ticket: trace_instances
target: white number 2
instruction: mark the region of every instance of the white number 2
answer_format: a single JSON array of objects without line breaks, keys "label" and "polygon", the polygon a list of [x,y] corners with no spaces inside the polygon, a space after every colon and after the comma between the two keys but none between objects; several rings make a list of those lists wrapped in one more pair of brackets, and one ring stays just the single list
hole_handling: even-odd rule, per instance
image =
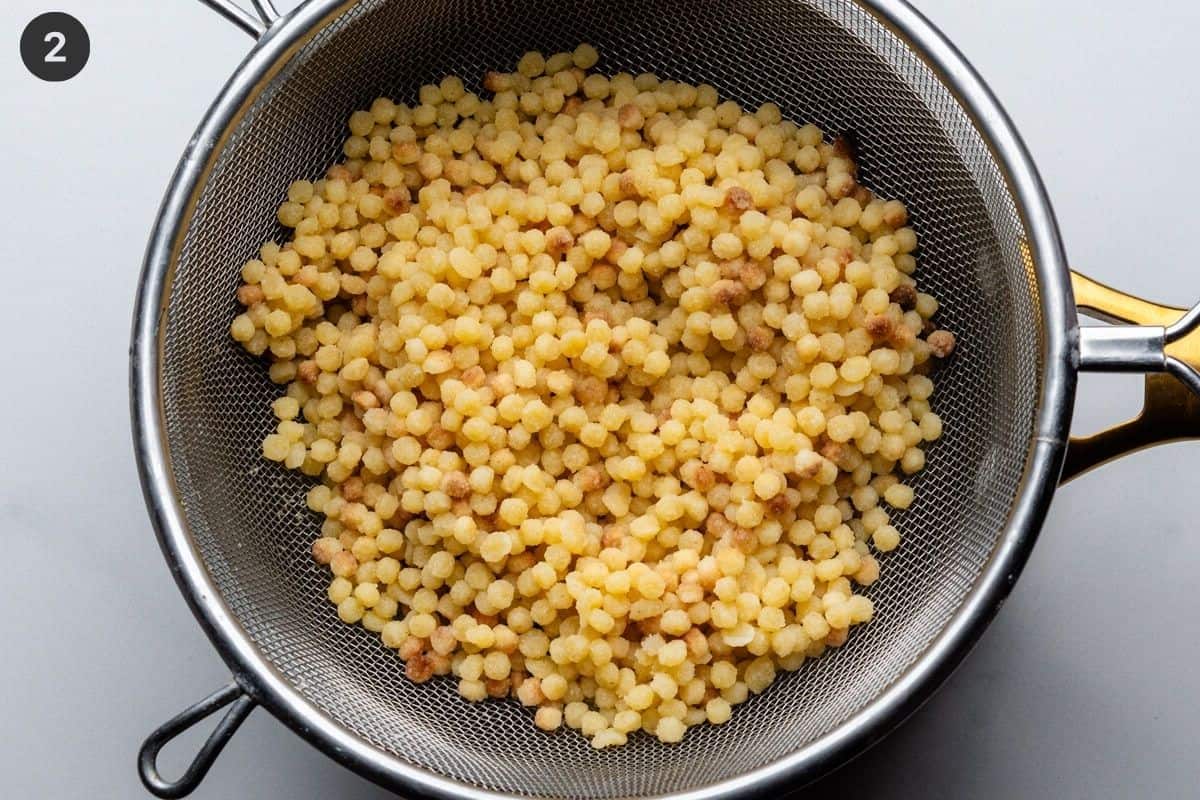
[{"label": "white number 2", "polygon": [[48,51],[44,58],[45,63],[63,63],[67,61],[66,57],[60,54],[60,53],[66,42],[66,38],[64,34],[58,31],[51,31],[45,35],[44,40],[46,43],[55,42],[54,46]]}]

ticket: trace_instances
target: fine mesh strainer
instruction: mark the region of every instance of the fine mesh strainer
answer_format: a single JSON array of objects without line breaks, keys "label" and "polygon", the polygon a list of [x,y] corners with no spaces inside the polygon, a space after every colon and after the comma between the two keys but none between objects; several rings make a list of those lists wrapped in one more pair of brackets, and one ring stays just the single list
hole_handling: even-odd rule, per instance
[{"label": "fine mesh strainer", "polygon": [[[442,797],[725,797],[784,783],[801,785],[874,742],[922,702],[963,657],[1014,582],[1032,546],[1057,482],[1120,453],[1197,430],[1197,345],[1185,336],[1200,316],[1135,300],[1068,272],[1051,208],[1024,147],[991,94],[951,45],[909,6],[896,0],[730,0],[561,3],[545,0],[312,0],[283,18],[264,0],[254,0],[256,16],[222,0],[205,0],[259,40],[206,116],[181,162],[151,238],[138,297],[132,347],[133,424],[142,483],[165,556],[196,616],[234,672],[235,681],[157,730],[142,749],[140,767],[147,787],[164,798],[192,790],[249,710],[259,703],[325,752],[373,780],[407,794]],[[870,590],[878,615],[837,652],[809,663],[736,710],[731,723],[693,729],[679,746],[634,736],[626,747],[596,752],[577,734],[542,734],[516,702],[466,703],[445,679],[417,686],[375,635],[340,623],[325,598],[326,574],[307,555],[318,521],[304,509],[305,479],[262,460],[259,443],[272,424],[268,402],[277,395],[263,368],[228,337],[240,264],[264,239],[283,236],[273,213],[289,180],[318,176],[339,157],[346,117],[378,95],[411,99],[419,85],[452,72],[474,81],[488,68],[511,67],[524,50],[560,51],[585,41],[599,47],[602,68],[708,83],[745,105],[777,101],[786,117],[855,136],[864,183],[907,204],[921,240],[920,278],[943,303],[941,320],[959,335],[959,353],[940,379],[935,403],[947,430],[918,482],[917,503],[901,517],[905,545],[885,559],[883,577]],[[1150,372],[1143,418],[1067,448],[1076,373],[1080,368]],[[195,721],[233,704],[182,780],[166,781],[155,768],[160,746]],[[1071,284],[1082,308],[1138,326],[1078,328]]]}]

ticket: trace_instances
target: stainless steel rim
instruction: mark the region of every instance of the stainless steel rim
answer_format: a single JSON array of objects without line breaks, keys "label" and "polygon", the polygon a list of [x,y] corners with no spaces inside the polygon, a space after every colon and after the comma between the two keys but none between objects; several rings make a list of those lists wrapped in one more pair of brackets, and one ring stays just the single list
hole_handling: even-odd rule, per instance
[{"label": "stainless steel rim", "polygon": [[[1065,453],[1079,360],[1078,327],[1060,235],[1044,187],[1025,147],[997,100],[961,54],[925,18],[901,0],[859,0],[860,4],[909,44],[960,100],[1000,164],[1031,238],[1028,243],[1039,283],[1046,347],[1040,410],[1019,497],[993,555],[955,616],[911,669],[838,729],[779,761],[729,780],[670,798],[721,798],[761,791],[785,783],[804,784],[875,743],[925,701],[960,662],[995,614],[1018,576],[1032,548],[1054,492]],[[311,0],[273,24],[250,52],[211,107],[182,157],[160,210],[148,247],[136,301],[131,350],[131,409],[135,449],[144,495],[163,553],[188,604],[243,689],[287,725],[336,760],[383,785],[414,795],[443,798],[497,798],[503,796],[403,763],[352,734],[299,695],[261,655],[219,595],[192,538],[176,492],[164,430],[160,395],[161,333],[174,262],[199,192],[230,131],[260,90],[304,42],[356,0]]]}]

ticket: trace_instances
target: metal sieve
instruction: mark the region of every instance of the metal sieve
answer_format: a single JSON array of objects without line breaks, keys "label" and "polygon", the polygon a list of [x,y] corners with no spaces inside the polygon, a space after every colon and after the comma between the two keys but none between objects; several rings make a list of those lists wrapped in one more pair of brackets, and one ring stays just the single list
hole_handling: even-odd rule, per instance
[{"label": "metal sieve", "polygon": [[[246,714],[260,704],[327,754],[383,786],[415,796],[484,798],[510,796],[579,798],[722,797],[807,782],[881,738],[930,695],[979,636],[1022,570],[1059,479],[1146,444],[1200,433],[1199,388],[1200,342],[1186,336],[1200,316],[1132,299],[1068,272],[1052,210],[1031,160],[1002,109],[961,55],[922,17],[900,0],[731,0],[562,3],[542,0],[312,0],[281,18],[267,0],[255,0],[253,15],[224,0],[204,0],[258,40],[218,98],[183,155],[151,237],[137,299],[131,355],[133,429],[142,484],[164,554],[188,603],[233,672],[233,682],[155,731],[142,748],[139,765],[146,787],[161,797],[180,797],[195,787]],[[284,236],[273,213],[291,179],[318,176],[339,158],[346,118],[378,95],[412,99],[420,84],[454,72],[474,88],[486,68],[512,67],[522,51],[564,51],[585,40],[600,48],[602,68],[708,83],[742,104],[779,103],[786,117],[855,137],[863,181],[881,195],[903,199],[920,234],[919,280],[943,301],[941,321],[960,337],[958,355],[940,377],[934,406],[947,425],[917,483],[917,503],[899,518],[905,544],[883,560],[883,577],[869,590],[878,614],[838,651],[809,663],[737,709],[729,724],[694,728],[678,746],[635,735],[626,747],[596,752],[578,734],[539,732],[517,702],[467,703],[447,679],[416,686],[374,634],[342,624],[325,598],[327,575],[308,555],[318,520],[305,509],[306,479],[262,460],[259,443],[272,424],[269,403],[278,393],[263,368],[228,337],[241,262],[267,238]],[[1148,372],[1147,410],[1139,420],[1067,447],[1078,369]],[[229,705],[227,713],[182,779],[168,782],[155,767],[161,746],[196,721]],[[1144,325],[1079,328],[1073,298],[1088,311]]]}]

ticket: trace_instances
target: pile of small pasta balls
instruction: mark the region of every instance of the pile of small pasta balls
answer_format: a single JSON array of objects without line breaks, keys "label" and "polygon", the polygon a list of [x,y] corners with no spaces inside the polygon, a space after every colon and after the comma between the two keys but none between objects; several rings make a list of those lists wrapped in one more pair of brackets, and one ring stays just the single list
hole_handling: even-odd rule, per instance
[{"label": "pile of small pasta balls", "polygon": [[272,405],[279,424],[261,445],[266,458],[322,480],[307,494],[308,507],[325,518],[311,555],[333,575],[327,594],[344,623],[364,626],[397,651],[412,682],[450,674],[467,700],[513,697],[532,710],[539,729],[578,728],[596,748],[621,745],[637,730],[677,743],[690,725],[726,722],[733,706],[847,638],[852,627],[872,619],[872,601],[859,592],[880,577],[876,553],[892,551],[901,539],[889,516],[914,502],[905,478],[920,471],[943,423],[930,409],[932,361],[950,355],[955,337],[931,324],[938,302],[914,288],[916,236],[901,203],[878,198],[858,183],[851,149],[813,127],[785,121],[775,105],[747,111],[714,90],[642,74],[595,74],[596,49],[583,44],[572,53],[523,55],[514,74],[488,72],[481,97],[455,76],[421,88],[414,107],[380,99],[350,117],[344,160],[320,180],[291,183],[277,219],[295,235],[244,264],[232,334],[251,354],[269,356],[271,379],[288,388]]}]

